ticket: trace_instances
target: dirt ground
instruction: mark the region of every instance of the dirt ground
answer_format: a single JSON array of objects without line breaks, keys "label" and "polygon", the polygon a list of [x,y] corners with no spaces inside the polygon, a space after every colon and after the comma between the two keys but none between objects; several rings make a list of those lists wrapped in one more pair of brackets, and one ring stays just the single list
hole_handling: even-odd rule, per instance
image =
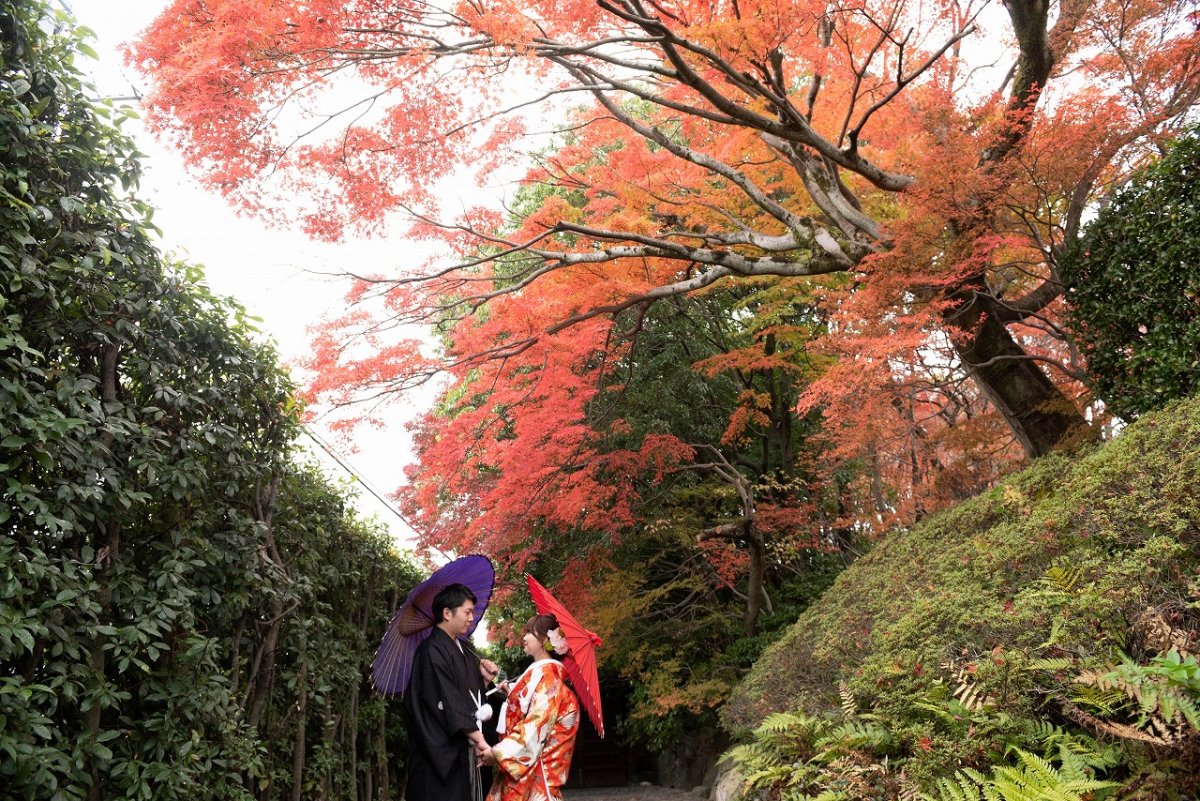
[{"label": "dirt ground", "polygon": [[563,790],[564,801],[700,801],[699,797],[681,790],[652,786],[631,786],[625,787]]}]

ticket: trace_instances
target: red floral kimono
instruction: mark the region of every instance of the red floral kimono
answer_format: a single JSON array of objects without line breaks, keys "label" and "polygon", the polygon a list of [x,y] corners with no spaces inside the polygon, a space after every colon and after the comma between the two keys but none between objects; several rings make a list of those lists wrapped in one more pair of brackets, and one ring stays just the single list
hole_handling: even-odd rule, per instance
[{"label": "red floral kimono", "polygon": [[533,663],[512,686],[501,719],[504,737],[493,749],[497,760],[496,778],[486,801],[562,801],[560,788],[567,778],[579,723],[579,706],[576,697],[566,683],[566,671],[559,661],[548,659]]}]

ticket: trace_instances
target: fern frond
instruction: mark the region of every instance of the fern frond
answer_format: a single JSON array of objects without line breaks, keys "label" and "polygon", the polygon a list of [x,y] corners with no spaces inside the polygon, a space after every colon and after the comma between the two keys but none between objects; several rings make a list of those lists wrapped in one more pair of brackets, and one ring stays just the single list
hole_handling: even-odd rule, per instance
[{"label": "fern frond", "polygon": [[1050,721],[1043,719],[1039,719],[1034,722],[1034,730],[1032,734],[1032,738],[1039,743],[1049,747],[1064,733],[1062,729]]},{"label": "fern frond", "polygon": [[1074,593],[1083,574],[1083,569],[1078,567],[1071,567],[1065,568],[1057,565],[1049,568],[1043,576],[1042,582],[1065,594],[1070,594]]},{"label": "fern frond", "polygon": [[897,801],[923,801],[929,797],[921,793],[919,786],[909,778],[905,770],[902,768],[898,775],[899,785],[899,790],[897,796]]},{"label": "fern frond", "polygon": [[976,712],[995,704],[995,698],[985,692],[975,680],[973,672],[970,666],[958,666],[954,661],[948,661],[941,666],[949,671],[954,681],[952,697],[956,699],[970,712]]},{"label": "fern frond", "polygon": [[1019,749],[1011,749],[1017,759],[1017,764],[995,766],[991,776],[986,776],[977,771],[966,769],[958,771],[952,779],[942,779],[935,785],[936,795],[923,795],[924,801],[980,801],[981,796],[984,801],[1089,801],[1097,792],[1117,787],[1117,783],[1099,780],[1087,776],[1083,758],[1068,751],[1070,762],[1057,769],[1047,758]]},{"label": "fern frond", "polygon": [[1181,655],[1176,649],[1154,657],[1149,664],[1139,664],[1123,655],[1121,663],[1103,671],[1086,671],[1075,678],[1076,690],[1072,698],[1075,703],[1091,707],[1104,717],[1113,717],[1119,712],[1128,712],[1127,706],[1136,705],[1139,716],[1132,726],[1168,744],[1197,735],[1200,731],[1200,667],[1194,657]]},{"label": "fern frond", "polygon": [[1043,670],[1055,673],[1074,670],[1075,666],[1075,659],[1068,657],[1060,657],[1056,658],[1044,658],[1033,660],[1029,663],[1029,668],[1033,670]]},{"label": "fern frond", "polygon": [[840,700],[840,705],[843,715],[847,718],[852,718],[856,716],[857,712],[857,700],[851,691],[845,681],[839,681],[838,689]]},{"label": "fern frond", "polygon": [[958,721],[955,715],[945,703],[935,703],[927,701],[915,701],[911,706],[929,712],[936,718],[949,725],[955,725]]},{"label": "fern frond", "polygon": [[847,752],[865,750],[878,752],[885,750],[892,744],[893,738],[891,732],[886,728],[876,723],[857,721],[848,721],[836,727],[813,743],[817,753],[813,758],[814,762],[829,763]]},{"label": "fern frond", "polygon": [[776,712],[767,716],[758,727],[756,733],[760,732],[772,734],[782,733],[794,728],[805,729],[811,728],[814,719],[800,713]]},{"label": "fern frond", "polygon": [[1104,688],[1086,685],[1079,685],[1071,695],[1071,700],[1078,705],[1088,708],[1105,717],[1111,717],[1117,714],[1128,706],[1130,699],[1124,690],[1117,688]]},{"label": "fern frond", "polygon": [[980,783],[960,770],[953,779],[944,777],[935,784],[936,795],[921,794],[922,801],[980,801],[981,795]]}]

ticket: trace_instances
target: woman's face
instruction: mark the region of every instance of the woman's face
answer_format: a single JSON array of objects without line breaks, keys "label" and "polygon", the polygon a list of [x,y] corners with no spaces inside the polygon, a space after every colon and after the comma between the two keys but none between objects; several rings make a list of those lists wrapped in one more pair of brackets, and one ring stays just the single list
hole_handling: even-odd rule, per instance
[{"label": "woman's face", "polygon": [[522,639],[523,651],[529,656],[535,658],[543,658],[546,654],[543,642],[537,636],[534,632],[529,632],[524,634]]}]

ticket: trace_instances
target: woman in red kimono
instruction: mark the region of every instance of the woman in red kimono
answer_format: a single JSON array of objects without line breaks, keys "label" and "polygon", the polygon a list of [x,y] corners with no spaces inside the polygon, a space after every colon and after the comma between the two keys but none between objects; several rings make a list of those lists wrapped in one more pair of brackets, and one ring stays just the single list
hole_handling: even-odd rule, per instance
[{"label": "woman in red kimono", "polygon": [[498,729],[503,738],[483,756],[484,760],[495,765],[496,778],[486,801],[562,801],[561,788],[567,778],[580,719],[578,701],[568,685],[565,668],[553,655],[562,655],[566,644],[561,637],[557,619],[552,615],[536,615],[524,625],[522,639],[523,649],[534,661],[509,689],[508,699],[502,709]]}]

